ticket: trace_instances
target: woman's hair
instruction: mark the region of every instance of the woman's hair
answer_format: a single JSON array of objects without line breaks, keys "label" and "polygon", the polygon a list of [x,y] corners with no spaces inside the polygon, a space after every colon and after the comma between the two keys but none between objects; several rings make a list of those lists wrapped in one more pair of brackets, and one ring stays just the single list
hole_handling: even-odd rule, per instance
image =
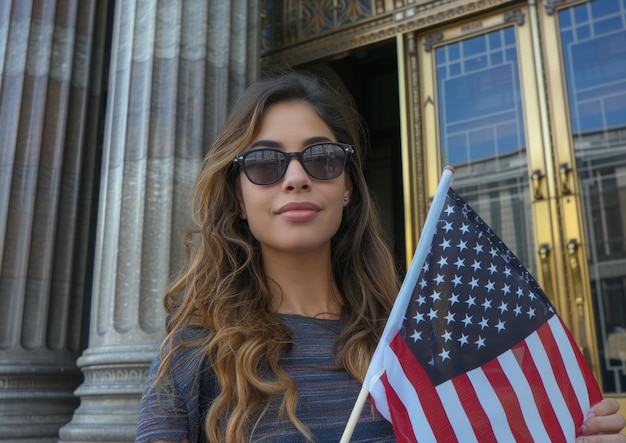
[{"label": "woman's hair", "polygon": [[[264,77],[245,90],[234,105],[224,127],[207,154],[195,186],[192,200],[194,225],[186,234],[187,263],[166,295],[164,303],[169,320],[167,326],[168,336],[161,350],[162,363],[157,376],[162,386],[166,387],[170,369],[171,355],[184,346],[196,346],[207,359],[216,377],[219,392],[208,410],[205,426],[209,441],[246,442],[273,398],[281,401],[281,410],[306,437],[311,435],[295,414],[298,398],[296,383],[280,368],[279,361],[291,348],[290,331],[272,309],[272,299],[263,268],[259,244],[252,235],[245,220],[240,219],[241,210],[237,196],[238,180],[232,169],[233,157],[249,147],[269,106],[277,102],[298,101],[308,103],[330,128],[338,141],[352,145],[355,151],[346,170],[354,184],[350,202],[345,208],[339,229],[331,240],[332,272],[342,298],[341,322],[342,330],[335,348],[336,364],[362,382],[398,290],[398,282],[394,260],[384,240],[362,171],[363,151],[366,145],[366,134],[360,118],[350,100],[319,79],[301,73],[290,72]],[[190,342],[183,342],[181,332],[189,328],[205,328],[203,338]]]}]

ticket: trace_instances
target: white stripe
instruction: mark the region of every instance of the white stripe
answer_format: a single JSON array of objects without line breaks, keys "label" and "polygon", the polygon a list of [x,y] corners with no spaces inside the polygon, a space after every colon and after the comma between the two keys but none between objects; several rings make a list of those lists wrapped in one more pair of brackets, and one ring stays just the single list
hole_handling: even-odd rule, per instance
[{"label": "white stripe", "polygon": [[539,373],[544,387],[553,409],[557,417],[566,441],[574,441],[575,437],[575,425],[553,372],[549,358],[537,333],[535,332],[526,338],[527,345]]},{"label": "white stripe", "polygon": [[490,382],[484,374],[480,367],[468,372],[467,375],[474,389],[479,401],[483,408],[489,420],[495,436],[498,442],[511,442],[515,440],[510,427],[503,408]]},{"label": "white stripe", "polygon": [[380,379],[373,380],[368,389],[369,393],[374,399],[376,409],[387,421],[391,422],[391,418],[388,405],[385,391],[385,387]]},{"label": "white stripe", "polygon": [[403,404],[409,413],[409,416],[414,433],[418,442],[423,443],[435,442],[437,441],[424,412],[423,406],[413,386],[407,378],[395,353],[389,347],[385,353],[385,364],[388,381]]},{"label": "white stripe", "polygon": [[446,381],[435,388],[444,406],[446,413],[450,419],[449,420],[458,440],[464,442],[477,442],[477,439],[466,412],[458,396],[458,393],[451,381]]},{"label": "white stripe", "polygon": [[522,414],[527,427],[533,438],[533,441],[540,442],[544,441],[549,442],[550,438],[541,419],[539,411],[536,405],[530,385],[515,356],[511,350],[509,350],[500,355],[497,359],[499,361],[504,373],[516,394],[517,398],[520,403]]},{"label": "white stripe", "polygon": [[569,379],[577,398],[584,415],[590,408],[590,402],[584,378],[581,372],[575,355],[566,332],[563,327],[559,318],[555,315],[547,322],[552,331],[560,350],[561,354]]}]

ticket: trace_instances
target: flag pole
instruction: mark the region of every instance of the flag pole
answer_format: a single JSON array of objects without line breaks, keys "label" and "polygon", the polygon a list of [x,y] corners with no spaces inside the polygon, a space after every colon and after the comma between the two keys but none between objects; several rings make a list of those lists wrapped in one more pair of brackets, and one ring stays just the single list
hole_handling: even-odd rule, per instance
[{"label": "flag pole", "polygon": [[[340,443],[349,443],[359,418],[362,410],[369,395],[369,392],[364,383],[356,401],[340,441]],[[454,167],[448,164],[444,169],[435,197],[440,200],[442,206],[448,188],[452,181],[452,177],[454,173]],[[410,266],[400,291],[406,286],[411,292],[419,273],[419,269],[414,266]],[[436,220],[430,220],[440,214],[431,215],[430,210],[424,228],[428,226],[429,230],[434,232]],[[390,315],[390,319],[394,316],[403,315],[406,307],[399,307],[396,301]],[[386,325],[381,342],[390,332]],[[426,250],[417,259],[423,261],[426,257]],[[370,376],[370,371],[369,367],[365,382]],[[388,318],[387,323],[391,323]],[[416,256],[418,251],[416,249]],[[415,262],[415,255],[413,260]]]},{"label": "flag pole", "polygon": [[357,424],[362,410],[368,397],[369,393],[367,389],[363,386],[356,401],[348,421],[341,438],[340,443],[349,443],[354,430]]}]

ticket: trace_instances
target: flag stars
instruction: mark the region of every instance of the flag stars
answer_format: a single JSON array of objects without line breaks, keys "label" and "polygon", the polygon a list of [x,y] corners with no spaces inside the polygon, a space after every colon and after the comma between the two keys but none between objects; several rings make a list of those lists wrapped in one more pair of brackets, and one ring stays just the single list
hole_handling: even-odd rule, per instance
[{"label": "flag stars", "polygon": [[472,288],[473,289],[479,286],[478,281],[475,277],[472,277],[472,279],[469,284]]},{"label": "flag stars", "polygon": [[453,229],[452,227],[452,223],[450,221],[446,221],[444,227],[442,229],[446,231],[446,233],[450,233],[448,232]]},{"label": "flag stars", "polygon": [[454,213],[454,207],[452,205],[448,205],[446,209],[443,211],[449,216]]},{"label": "flag stars", "polygon": [[483,247],[482,245],[477,243],[474,248],[473,248],[477,255],[483,252]]},{"label": "flag stars", "polygon": [[441,350],[443,351],[439,354],[437,354],[441,357],[442,361],[445,361],[446,359],[450,359],[449,354],[450,351],[448,350]]},{"label": "flag stars", "polygon": [[502,330],[506,330],[505,325],[506,322],[505,322],[500,319],[495,327],[498,329],[498,332],[501,332]]},{"label": "flag stars", "polygon": [[467,305],[469,309],[471,306],[475,306],[476,304],[475,299],[476,301],[476,297],[472,296],[468,296],[468,298],[465,302]]},{"label": "flag stars", "polygon": [[485,299],[485,300],[481,305],[485,311],[488,309],[489,309],[493,306],[491,306],[492,300],[488,299]]},{"label": "flag stars", "polygon": [[452,282],[454,285],[454,287],[458,286],[458,285],[462,284],[462,280],[461,276],[459,276],[455,274],[454,279],[453,278]]},{"label": "flag stars", "polygon": [[465,234],[469,232],[469,225],[468,225],[465,223],[464,222],[460,228],[459,228],[462,233]]},{"label": "flag stars", "polygon": [[514,309],[514,312],[516,317],[522,314],[522,309],[520,305],[518,303]]},{"label": "flag stars", "polygon": [[498,251],[494,248],[490,248],[490,251],[489,252],[492,258],[496,257],[498,255]]},{"label": "flag stars", "polygon": [[420,295],[415,301],[418,303],[418,306],[422,306],[426,301],[424,296]]},{"label": "flag stars", "polygon": [[483,338],[479,336],[477,341],[474,342],[477,346],[478,349],[485,347],[485,338]]},{"label": "flag stars", "polygon": [[441,335],[441,336],[444,341],[444,342],[448,342],[448,341],[452,340],[452,332],[447,330]]},{"label": "flag stars", "polygon": [[504,284],[502,290],[503,294],[506,295],[510,294],[511,292],[510,285],[508,284]]},{"label": "flag stars", "polygon": [[460,338],[457,340],[460,344],[461,347],[467,344],[469,344],[468,337],[469,339],[469,336],[462,333]]},{"label": "flag stars", "polygon": [[442,243],[439,244],[439,245],[444,251],[448,248],[451,247],[450,242],[450,240],[446,239],[444,239]]},{"label": "flag stars", "polygon": [[467,241],[460,240],[458,245],[457,246],[461,252],[466,249],[467,249]]},{"label": "flag stars", "polygon": [[448,313],[444,318],[447,322],[448,325],[456,320],[454,318],[455,316],[455,314],[451,312],[448,312]]},{"label": "flag stars", "polygon": [[475,272],[480,269],[481,269],[481,263],[480,261],[474,260],[474,263],[470,266],[474,269],[474,273]]},{"label": "flag stars", "polygon": [[429,296],[432,300],[432,303],[434,303],[439,300],[441,299],[441,292],[436,291],[432,291],[434,292]]},{"label": "flag stars", "polygon": [[488,293],[495,289],[495,282],[493,282],[489,280],[485,287],[486,288]]},{"label": "flag stars", "polygon": [[488,327],[488,319],[487,319],[484,317],[482,317],[481,321],[479,323],[480,327],[481,325],[481,330],[482,330],[487,327]]},{"label": "flag stars", "polygon": [[422,335],[421,331],[414,330],[413,334],[411,336],[412,339],[415,344],[418,340],[422,340],[421,333]]},{"label": "flag stars", "polygon": [[523,297],[524,293],[522,288],[521,287],[517,289],[516,294],[518,298],[519,298]]},{"label": "flag stars", "polygon": [[507,276],[505,277],[510,277],[512,273],[511,269],[507,267],[506,267],[504,271],[502,272]]},{"label": "flag stars", "polygon": [[465,259],[458,257],[456,262],[454,263],[456,266],[457,270],[461,268],[465,267]]},{"label": "flag stars", "polygon": [[427,285],[428,287],[428,283],[423,277],[418,284],[419,284],[422,289],[424,289]]},{"label": "flag stars", "polygon": [[450,305],[452,306],[457,303],[459,302],[459,295],[455,293],[452,293],[449,299]]},{"label": "flag stars", "polygon": [[430,312],[427,314],[430,320],[436,319],[438,316],[437,310],[436,310],[432,308],[428,311]]},{"label": "flag stars", "polygon": [[424,314],[419,312],[418,311],[414,317],[412,317],[415,321],[416,324],[418,324],[426,319],[424,319]]},{"label": "flag stars", "polygon": [[490,271],[490,275],[494,275],[492,274],[498,272],[497,266],[493,263],[491,263],[490,267],[487,269]]},{"label": "flag stars", "polygon": [[445,277],[443,275],[439,274],[434,279],[434,281],[438,284],[443,283],[445,281]]},{"label": "flag stars", "polygon": [[529,308],[528,313],[527,311],[528,318],[532,318],[535,317],[536,313],[535,315],[535,308]]},{"label": "flag stars", "polygon": [[463,324],[464,322],[465,327],[466,327],[472,324],[472,316],[471,316],[468,314],[467,313],[465,317],[462,321]]},{"label": "flag stars", "polygon": [[508,311],[508,304],[503,301],[502,301],[499,307],[497,308],[499,309],[501,314],[507,311]]}]

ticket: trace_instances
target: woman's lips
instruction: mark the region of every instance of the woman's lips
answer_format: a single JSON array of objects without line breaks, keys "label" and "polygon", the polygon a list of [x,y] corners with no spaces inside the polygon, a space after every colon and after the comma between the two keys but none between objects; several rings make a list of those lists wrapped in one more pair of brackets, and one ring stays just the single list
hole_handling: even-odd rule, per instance
[{"label": "woman's lips", "polygon": [[277,214],[286,219],[292,221],[306,221],[315,217],[320,210],[320,207],[313,203],[309,202],[292,202],[286,204],[279,208]]}]

